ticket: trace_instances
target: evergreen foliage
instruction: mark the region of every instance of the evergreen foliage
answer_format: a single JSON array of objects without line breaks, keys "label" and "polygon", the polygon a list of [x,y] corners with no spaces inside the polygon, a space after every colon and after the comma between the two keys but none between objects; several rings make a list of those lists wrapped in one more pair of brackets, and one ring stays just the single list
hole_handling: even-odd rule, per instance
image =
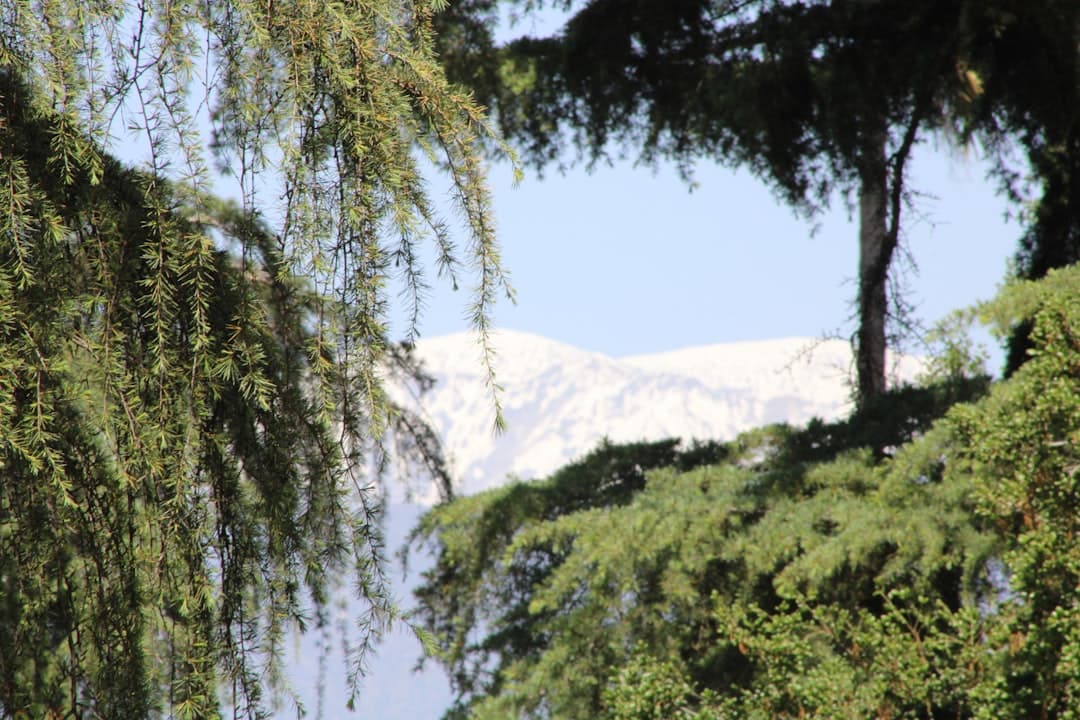
[{"label": "evergreen foliage", "polygon": [[1019,283],[1007,288],[992,310],[1002,332],[1021,319],[1031,322],[1032,356],[1008,382],[1000,384],[979,409],[960,408],[954,418],[976,473],[987,480],[977,488],[981,512],[997,526],[1008,542],[1003,559],[1011,573],[1011,588],[1017,600],[1001,617],[1001,637],[1007,637],[1010,650],[1004,657],[1005,668],[987,693],[991,709],[984,717],[1080,718],[1080,618],[1077,614],[1080,607],[1080,430],[1080,266],[1073,265],[1063,270],[1050,270],[1042,281]]},{"label": "evergreen foliage", "polygon": [[[286,682],[279,658],[286,632],[328,622],[327,602],[344,579],[353,582],[364,611],[346,636],[354,692],[368,647],[397,615],[383,576],[378,487],[386,454],[395,451],[445,479],[431,430],[385,396],[385,381],[427,383],[408,351],[387,338],[388,275],[402,275],[418,314],[425,284],[417,244],[432,239],[453,282],[475,273],[474,321],[483,338],[491,302],[504,283],[493,238],[476,137],[484,131],[478,108],[448,85],[433,57],[430,19],[439,2],[174,2],[6,2],[0,10],[0,355],[0,713],[5,717],[144,718],[266,717]],[[417,150],[443,168],[455,188],[471,243],[463,253],[429,202]],[[125,128],[140,132],[150,153],[144,169],[125,168],[109,154],[113,135]],[[237,205],[210,196],[211,158],[238,178],[244,195]],[[280,172],[281,204],[266,189]],[[212,148],[200,128],[207,121],[213,128]]]},{"label": "evergreen foliage", "polygon": [[[518,483],[433,509],[420,523],[413,540],[433,548],[437,562],[417,592],[422,622],[434,635],[459,699],[446,717],[612,718],[616,720],[676,718],[1076,718],[1078,569],[1076,536],[1080,425],[1080,267],[1072,267],[1039,281],[1013,284],[982,311],[1004,327],[1029,318],[1037,350],[1016,375],[988,389],[986,381],[957,378],[926,388],[906,388],[840,423],[766,428],[742,436],[694,462],[656,468],[615,496],[603,469],[613,456],[649,469],[652,446],[607,446],[544,481]],[[510,502],[510,498],[547,498],[572,478],[595,493],[595,503]]]},{"label": "evergreen foliage", "polygon": [[[439,562],[425,574],[426,582],[415,591],[422,604],[421,615],[424,627],[431,632],[443,654],[454,659],[450,666],[456,688],[463,693],[477,693],[490,684],[488,664],[493,657],[527,655],[542,648],[543,641],[532,624],[534,587],[557,569],[566,552],[556,544],[517,545],[518,536],[525,527],[580,513],[601,512],[628,504],[645,486],[646,471],[668,466],[688,468],[723,458],[724,447],[714,444],[696,445],[681,451],[674,440],[625,446],[603,445],[584,459],[567,466],[547,480],[536,483],[513,483],[477,496],[464,497],[431,510],[411,534],[410,542],[420,545],[429,540],[439,548]],[[490,625],[491,633],[478,642],[477,631]]]}]

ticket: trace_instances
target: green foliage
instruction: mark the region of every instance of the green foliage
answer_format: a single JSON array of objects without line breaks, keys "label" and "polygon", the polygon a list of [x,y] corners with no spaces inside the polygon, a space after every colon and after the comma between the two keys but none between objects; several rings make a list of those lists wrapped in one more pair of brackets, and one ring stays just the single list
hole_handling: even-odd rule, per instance
[{"label": "green foliage", "polygon": [[927,367],[921,379],[922,383],[932,383],[946,380],[983,377],[987,375],[986,363],[988,358],[985,348],[976,345],[968,332],[977,319],[977,308],[968,309],[954,311],[941,320],[932,328],[925,338],[932,350]]},{"label": "green foliage", "polygon": [[[677,718],[1074,718],[1080,703],[1078,687],[1080,572],[1077,478],[1080,474],[1080,268],[1073,267],[1038,281],[1011,285],[983,311],[1004,326],[1030,318],[1037,349],[1018,374],[987,391],[987,380],[956,377],[936,387],[903,389],[839,423],[760,429],[728,443],[697,467],[671,465],[650,470],[632,492],[611,494],[595,457],[540,482],[515,484],[431,510],[415,533],[436,551],[436,563],[418,592],[422,622],[434,633],[460,700],[448,717],[611,718],[615,720]],[[597,501],[543,502],[573,476]],[[645,447],[604,447],[596,456],[637,456]]]},{"label": "green foliage", "polygon": [[[76,179],[94,185],[100,178],[100,147],[108,150],[116,133],[137,133],[146,146],[151,181],[144,193],[165,240],[176,242],[165,219],[171,207],[156,183],[165,178],[181,181],[171,190],[200,212],[199,199],[210,185],[210,157],[241,183],[243,209],[254,217],[274,217],[285,268],[311,279],[319,295],[335,300],[335,311],[323,314],[323,331],[312,336],[311,356],[324,355],[322,343],[349,357],[369,411],[380,415],[383,402],[378,364],[387,347],[388,276],[398,275],[405,283],[404,299],[415,321],[421,311],[427,282],[417,257],[421,243],[429,239],[437,248],[439,273],[455,284],[474,272],[476,285],[470,312],[483,342],[490,379],[490,348],[486,340],[491,306],[501,292],[511,292],[500,267],[478,141],[489,134],[479,109],[464,93],[450,86],[433,54],[432,14],[445,3],[432,0],[369,0],[347,4],[294,0],[266,4],[249,0],[221,3],[178,0],[170,2],[18,3],[7,9],[0,39],[0,70],[32,91],[22,99],[35,111],[57,114],[43,150],[64,185]],[[425,161],[444,170],[471,241],[463,252],[433,205],[422,172]],[[200,123],[211,123],[212,138],[206,139]]]},{"label": "green foliage", "polygon": [[603,703],[608,710],[610,720],[647,720],[661,717],[682,720],[713,720],[716,716],[707,710],[699,712],[694,708],[699,698],[687,681],[683,670],[671,661],[656,660],[642,653],[633,657],[627,665],[617,672],[604,694]]},{"label": "green foliage", "polygon": [[[344,579],[354,580],[364,610],[348,637],[353,689],[369,646],[398,614],[386,591],[377,494],[383,451],[394,449],[439,475],[442,468],[430,429],[385,397],[384,381],[426,382],[407,351],[386,338],[387,276],[399,268],[419,310],[424,285],[416,244],[432,238],[452,278],[465,260],[476,270],[475,325],[484,335],[490,304],[503,281],[491,229],[475,133],[484,133],[477,107],[447,84],[431,53],[430,17],[436,2],[178,2],[7,3],[0,13],[0,379],[0,712],[4,717],[213,718],[227,707],[234,717],[266,717],[277,691],[289,691],[279,658],[287,631],[328,622],[328,600]],[[464,259],[428,200],[416,150],[444,165],[472,240]],[[209,196],[208,149],[199,129],[210,118],[215,158],[239,178],[244,195],[239,208]],[[144,170],[123,168],[107,151],[121,124],[142,134],[149,153]],[[270,172],[280,172],[281,208],[266,191]],[[264,218],[282,219],[275,233]]]},{"label": "green foliage", "polygon": [[755,607],[717,607],[722,631],[756,666],[754,685],[713,704],[719,717],[762,718],[903,718],[970,717],[972,704],[967,695],[983,679],[992,660],[984,646],[985,621],[976,608],[954,609],[907,591],[896,590],[880,597],[882,607],[876,612],[843,609],[798,598],[769,613]]},{"label": "green foliage", "polygon": [[[437,560],[417,594],[423,623],[441,642],[441,656],[462,699],[456,712],[472,717],[597,717],[604,711],[612,670],[627,664],[642,645],[660,662],[687,668],[684,683],[696,693],[728,691],[752,681],[757,671],[732,641],[717,642],[716,603],[774,609],[801,596],[849,612],[882,605],[881,592],[909,586],[956,607],[977,595],[994,539],[971,513],[970,476],[942,460],[943,432],[936,430],[879,465],[870,449],[848,449],[857,433],[848,423],[814,424],[803,432],[777,426],[744,436],[701,459],[706,464],[695,468],[684,462],[650,472],[642,488],[611,503],[606,475],[584,473],[610,452],[636,459],[646,447],[607,448],[541,482],[515,484],[434,509],[422,521],[415,536],[432,540]],[[897,396],[904,423],[888,437],[909,437],[927,426],[931,417],[908,412],[944,410],[927,399],[940,390],[925,390],[917,403],[903,400],[921,393],[910,388]],[[550,495],[573,477],[575,493],[602,490],[593,505],[515,502]],[[672,702],[682,691],[660,684],[656,702]],[[637,700],[622,694],[617,712],[629,713]]]},{"label": "green foliage", "polygon": [[489,661],[500,656],[506,658],[531,655],[543,648],[547,634],[532,623],[535,615],[545,615],[534,602],[534,589],[556,570],[569,549],[552,540],[523,537],[529,528],[584,513],[605,514],[609,509],[627,505],[645,486],[646,471],[670,465],[687,468],[721,459],[725,448],[714,444],[695,445],[679,450],[676,440],[620,446],[605,444],[580,461],[567,466],[545,481],[530,483],[516,482],[478,496],[464,497],[437,507],[424,516],[410,538],[418,547],[426,543],[437,550],[438,563],[424,574],[425,582],[415,591],[422,604],[418,616],[424,627],[433,634],[459,692],[476,694],[504,680],[498,672],[493,676]]},{"label": "green foliage", "polygon": [[1009,641],[1005,672],[998,680],[984,717],[1014,718],[1027,717],[1080,718],[1080,640],[1077,611],[1080,600],[1080,497],[1077,493],[1080,481],[1080,266],[1050,272],[1041,282],[1020,282],[1006,288],[1001,297],[986,310],[1003,325],[1022,319],[1031,320],[1033,348],[1030,358],[1010,380],[996,388],[977,414],[967,409],[955,414],[977,473],[988,480],[979,490],[982,513],[999,526],[1009,542],[1003,557],[1011,573],[1011,587],[1017,598],[1016,608],[1002,619]]}]

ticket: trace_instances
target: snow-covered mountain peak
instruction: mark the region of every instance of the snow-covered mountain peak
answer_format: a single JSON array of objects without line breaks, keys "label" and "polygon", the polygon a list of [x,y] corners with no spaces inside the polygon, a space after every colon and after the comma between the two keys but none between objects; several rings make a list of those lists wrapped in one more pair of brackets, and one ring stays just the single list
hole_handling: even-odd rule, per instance
[{"label": "snow-covered mountain peak", "polygon": [[[475,334],[463,333],[418,341],[417,353],[437,382],[422,404],[424,413],[442,437],[459,493],[471,493],[502,483],[509,474],[525,478],[542,477],[587,452],[603,438],[622,442],[678,436],[687,439],[730,439],[743,430],[773,422],[803,423],[812,417],[833,418],[850,409],[848,377],[852,354],[847,343],[798,338],[713,345],[642,356],[613,358],[528,333],[504,330],[492,334],[497,380],[503,389],[501,400],[509,430],[498,437],[492,432],[493,408],[490,391],[485,388],[480,343]],[[896,364],[898,377],[910,380],[922,366],[917,359],[902,356]]]},{"label": "snow-covered mountain peak", "polygon": [[[490,343],[494,351],[494,365],[500,385],[531,377],[553,365],[574,366],[611,363],[612,359],[602,354],[588,351],[532,333],[512,330],[497,330],[490,333]],[[483,375],[482,348],[478,334],[471,332],[463,332],[419,341],[416,345],[428,371],[435,374],[451,372],[458,376],[474,373],[478,376]]]}]

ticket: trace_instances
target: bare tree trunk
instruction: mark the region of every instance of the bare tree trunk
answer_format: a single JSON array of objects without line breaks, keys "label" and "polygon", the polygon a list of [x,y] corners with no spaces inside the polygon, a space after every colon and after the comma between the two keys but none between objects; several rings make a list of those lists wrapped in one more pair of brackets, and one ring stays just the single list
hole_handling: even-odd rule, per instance
[{"label": "bare tree trunk", "polygon": [[885,140],[886,132],[879,132],[871,138],[859,169],[860,182],[859,193],[859,239],[860,247],[858,293],[858,326],[855,343],[856,367],[856,401],[860,406],[867,400],[884,392],[886,388],[886,325],[888,312],[887,279],[895,242],[890,236],[888,224],[888,172]]}]

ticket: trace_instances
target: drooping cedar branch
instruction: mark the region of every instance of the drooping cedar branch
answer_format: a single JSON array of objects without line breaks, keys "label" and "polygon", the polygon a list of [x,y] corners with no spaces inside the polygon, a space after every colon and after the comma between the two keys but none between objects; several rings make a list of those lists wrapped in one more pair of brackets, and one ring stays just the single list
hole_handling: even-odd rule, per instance
[{"label": "drooping cedar branch", "polygon": [[[329,622],[328,603],[344,581],[357,588],[359,615],[349,637],[351,647],[365,649],[398,615],[386,591],[378,517],[381,451],[398,447],[415,468],[443,474],[431,430],[389,399],[383,378],[424,384],[415,360],[393,342],[388,325],[396,267],[419,316],[426,283],[420,247],[432,243],[442,264],[465,279],[474,270],[483,285],[471,304],[483,345],[491,304],[506,284],[500,269],[477,142],[487,132],[479,108],[447,82],[432,52],[431,3],[406,0],[230,2],[5,2],[0,12],[0,715],[20,717],[218,717],[222,703],[237,717],[265,717],[270,687],[288,692],[279,657],[288,631]],[[444,167],[463,217],[461,245],[429,196],[425,167]],[[237,180],[237,203],[213,196],[216,166]],[[113,154],[132,143],[143,148],[138,167],[124,167]]]}]

